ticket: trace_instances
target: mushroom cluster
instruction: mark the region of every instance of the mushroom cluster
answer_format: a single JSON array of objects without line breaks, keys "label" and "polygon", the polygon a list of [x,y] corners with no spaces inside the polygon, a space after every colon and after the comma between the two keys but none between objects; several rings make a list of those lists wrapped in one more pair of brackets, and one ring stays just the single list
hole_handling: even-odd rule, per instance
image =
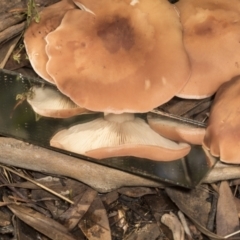
[{"label": "mushroom cluster", "polygon": [[[32,22],[26,31],[24,37],[25,46],[31,63],[34,69],[42,78],[56,86],[59,92],[54,93],[52,89],[40,88],[32,89],[33,94],[28,100],[36,112],[47,117],[69,117],[77,114],[97,112],[103,112],[102,117],[83,124],[78,124],[57,133],[50,141],[51,146],[67,150],[99,159],[116,156],[134,156],[159,161],[169,161],[181,158],[188,154],[190,150],[190,144],[201,144],[206,130],[202,128],[197,130],[189,126],[171,126],[148,116],[148,121],[134,114],[148,112],[176,96],[188,98],[203,98],[214,94],[222,83],[239,74],[240,55],[235,48],[240,41],[240,33],[238,34],[240,16],[237,8],[233,8],[223,0],[217,0],[213,3],[208,0],[181,0],[176,4],[171,4],[166,0],[63,0],[42,10],[40,14],[40,23]],[[55,103],[50,108],[43,104],[49,98],[54,98]]]}]

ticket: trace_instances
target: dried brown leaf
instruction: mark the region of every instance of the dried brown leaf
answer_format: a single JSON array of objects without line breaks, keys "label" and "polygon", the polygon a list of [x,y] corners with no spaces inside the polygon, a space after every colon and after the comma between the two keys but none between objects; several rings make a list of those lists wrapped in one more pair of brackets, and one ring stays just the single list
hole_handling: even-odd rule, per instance
[{"label": "dried brown leaf", "polygon": [[18,42],[20,38],[19,36],[16,37],[8,41],[7,42],[0,45],[0,68],[4,68],[7,61],[8,61],[9,57],[12,53]]},{"label": "dried brown leaf", "polygon": [[3,42],[8,40],[19,34],[23,31],[25,26],[25,22],[23,22],[18,24],[17,24],[9,27],[1,32],[0,33],[0,43],[4,43]]},{"label": "dried brown leaf", "polygon": [[210,203],[205,200],[209,197],[209,192],[208,192],[206,187],[205,190],[202,184],[201,187],[195,188],[197,189],[187,190],[175,188],[166,188],[167,193],[171,199],[185,215],[187,215],[201,232],[212,239],[221,240],[219,239],[224,239],[224,238],[217,235],[208,230],[206,227],[207,220],[210,209]]},{"label": "dried brown leaf", "polygon": [[64,225],[68,228],[66,229],[72,230],[78,223],[84,215],[88,210],[92,203],[96,197],[97,196],[97,192],[94,190],[90,188],[89,187],[86,191],[77,196],[74,200],[75,200],[75,204],[70,207],[67,211],[62,214],[60,218],[64,221]]},{"label": "dried brown leaf", "polygon": [[227,181],[223,181],[220,185],[219,190],[219,197],[217,206],[216,223],[216,230],[218,235],[223,236],[227,235],[239,230],[239,222],[237,208],[235,204],[234,197]]},{"label": "dried brown leaf", "polygon": [[163,214],[167,212],[177,210],[176,206],[175,206],[166,194],[165,191],[159,191],[159,194],[157,195],[148,195],[144,196],[144,200],[147,204],[151,210],[151,212],[154,217],[156,221],[156,223],[164,234],[167,240],[172,238],[172,233],[170,229],[166,226],[163,224],[162,224],[160,220]]},{"label": "dried brown leaf", "polygon": [[173,238],[175,240],[184,240],[184,230],[181,223],[178,218],[174,213],[170,212],[169,214],[164,214],[161,218],[161,222],[170,228],[172,232]]},{"label": "dried brown leaf", "polygon": [[117,201],[118,197],[119,199],[119,195],[117,191],[118,190],[113,190],[115,191],[112,191],[108,193],[101,196],[101,198],[104,204],[109,205],[116,201]]},{"label": "dried brown leaf", "polygon": [[[76,196],[85,191],[87,187],[86,185],[78,181],[77,181],[70,179],[59,179],[53,178],[49,177],[49,178],[40,179],[36,179],[37,182],[40,183],[49,188],[53,191],[57,193],[72,199]],[[32,198],[35,200],[39,200],[39,199],[51,197],[52,198],[57,198],[56,196],[51,193],[44,190],[45,189],[40,189],[40,191],[39,188],[37,190],[33,190],[32,193]]]},{"label": "dried brown leaf", "polygon": [[101,200],[99,196],[94,200],[88,211],[78,225],[84,233],[88,240],[97,240],[102,239],[107,240],[111,240],[111,233],[108,218],[107,213]]},{"label": "dried brown leaf", "polygon": [[204,187],[197,187],[197,188],[190,190],[174,188],[167,188],[166,191],[169,196],[172,200],[178,206],[180,210],[186,214],[188,216],[190,216],[196,219],[199,223],[205,227],[206,227],[207,222],[208,218],[208,215],[210,211],[211,204],[205,200],[210,197],[208,190],[203,188]]},{"label": "dried brown leaf", "polygon": [[[74,240],[74,239],[65,227],[61,224],[52,219],[47,217],[32,209],[28,207],[12,204],[7,206],[9,207],[8,208],[20,219],[24,222],[51,239],[58,240],[63,240],[61,239],[68,240]],[[9,202],[9,200],[5,195],[3,198],[4,201]]]},{"label": "dried brown leaf", "polygon": [[143,227],[139,229],[135,230],[125,238],[123,239],[127,240],[131,240],[135,239],[139,240],[154,239],[163,239],[159,237],[163,234],[161,233],[159,228],[157,224],[155,223],[151,223],[153,224],[147,224]]},{"label": "dried brown leaf", "polygon": [[123,187],[119,189],[118,188],[118,193],[125,195],[129,197],[141,197],[145,195],[151,194],[155,194],[157,192],[154,189],[145,187]]}]

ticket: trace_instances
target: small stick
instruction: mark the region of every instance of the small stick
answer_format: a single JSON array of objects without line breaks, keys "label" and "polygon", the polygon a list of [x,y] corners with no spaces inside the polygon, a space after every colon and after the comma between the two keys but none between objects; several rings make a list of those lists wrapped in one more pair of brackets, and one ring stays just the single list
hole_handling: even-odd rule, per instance
[{"label": "small stick", "polygon": [[188,240],[192,240],[193,239],[189,228],[185,217],[183,213],[180,211],[178,211],[178,215],[181,222],[184,230],[187,236]]},{"label": "small stick", "polygon": [[33,180],[30,178],[8,167],[1,164],[0,163],[0,167],[1,167],[21,177],[22,178],[23,178],[35,184],[41,188],[60,198],[63,200],[64,200],[70,203],[70,204],[74,204],[74,202],[60,194],[52,190],[38,182]]}]

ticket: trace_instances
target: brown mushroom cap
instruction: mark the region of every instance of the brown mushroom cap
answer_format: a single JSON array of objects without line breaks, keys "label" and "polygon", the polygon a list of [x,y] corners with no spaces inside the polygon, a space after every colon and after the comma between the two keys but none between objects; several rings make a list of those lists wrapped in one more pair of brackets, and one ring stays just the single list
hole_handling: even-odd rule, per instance
[{"label": "brown mushroom cap", "polygon": [[205,134],[205,128],[202,126],[200,126],[195,123],[188,120],[182,121],[162,115],[148,114],[147,120],[150,127],[159,134],[164,137],[174,141],[181,142],[185,142],[191,144],[197,145],[201,145]]},{"label": "brown mushroom cap", "polygon": [[51,139],[50,144],[51,146],[66,150],[98,159],[121,156],[134,156],[159,161],[169,161],[179,159],[188,154],[190,150],[190,145],[183,143],[177,143],[165,138],[161,136],[151,129],[145,121],[139,118],[134,118],[132,114],[122,114],[118,115],[109,115],[104,118],[99,118],[90,122],[76,125],[68,129],[60,131]]},{"label": "brown mushroom cap", "polygon": [[67,97],[55,89],[46,86],[42,87],[38,86],[34,86],[30,89],[30,93],[27,99],[28,102],[36,113],[40,115],[45,117],[60,118],[67,118],[78,115],[83,114],[88,114],[92,112],[78,106]]},{"label": "brown mushroom cap", "polygon": [[213,95],[217,90],[221,84],[240,74],[240,2],[237,0],[225,1],[227,0],[216,0],[212,1],[208,0],[182,0],[175,4],[180,12],[180,17],[183,27],[183,38],[186,49],[189,55],[192,66],[192,73],[188,83],[186,85],[177,96],[185,98],[204,98]]},{"label": "brown mushroom cap", "polygon": [[213,156],[220,157],[221,161],[229,163],[233,163],[240,164],[240,77],[237,77],[228,82],[224,83],[219,89],[214,100],[211,110],[205,137],[204,138],[203,144],[210,152]]},{"label": "brown mushroom cap", "polygon": [[118,1],[106,1],[106,3],[95,15],[85,11],[75,10],[68,11],[64,17],[61,24],[57,29],[46,36],[47,46],[46,50],[49,57],[47,65],[47,70],[60,90],[77,104],[85,108],[95,111],[113,112],[117,113],[126,112],[144,112],[148,111],[172,98],[186,83],[190,74],[189,61],[183,46],[181,25],[175,10],[171,4],[164,0],[142,0],[133,5],[130,0]]},{"label": "brown mushroom cap", "polygon": [[48,81],[53,83],[54,81],[51,76],[47,73],[46,68],[46,64],[48,60],[47,55],[45,51],[46,44],[45,37],[48,33],[54,30],[60,23],[65,13],[70,9],[76,8],[74,4],[71,0],[63,0],[59,2],[43,9],[40,13],[40,23],[33,21],[27,29],[24,35],[24,42],[27,53],[32,66],[37,74],[44,79]]}]

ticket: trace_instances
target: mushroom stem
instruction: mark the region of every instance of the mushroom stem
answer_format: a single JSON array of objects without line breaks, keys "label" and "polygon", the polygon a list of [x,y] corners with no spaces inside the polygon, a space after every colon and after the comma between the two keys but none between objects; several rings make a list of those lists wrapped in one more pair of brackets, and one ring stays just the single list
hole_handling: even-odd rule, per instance
[{"label": "mushroom stem", "polygon": [[131,121],[135,119],[135,115],[132,113],[128,113],[116,114],[108,113],[104,113],[104,119],[110,122],[121,123],[128,121]]}]

